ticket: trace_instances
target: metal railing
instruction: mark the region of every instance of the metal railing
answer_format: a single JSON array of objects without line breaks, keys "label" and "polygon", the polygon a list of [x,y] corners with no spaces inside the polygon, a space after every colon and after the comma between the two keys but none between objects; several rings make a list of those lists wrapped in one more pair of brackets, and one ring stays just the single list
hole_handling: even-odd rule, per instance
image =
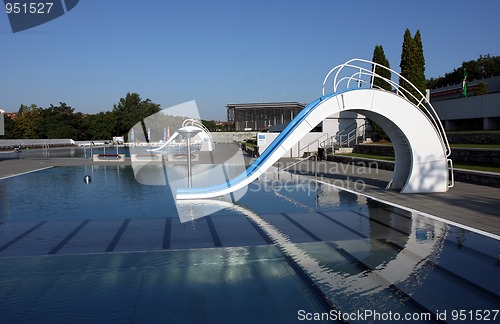
[{"label": "metal railing", "polygon": [[[300,158],[302,150],[303,151],[306,150],[305,152],[310,152],[309,150],[311,145],[316,144],[316,150],[321,147],[320,144],[324,142],[321,139],[325,136],[327,141],[329,133],[325,133],[323,134],[306,145],[302,147],[299,147],[298,151],[298,155]],[[299,143],[300,145],[300,140]]]},{"label": "metal railing", "polygon": [[344,133],[353,126],[358,124],[354,123],[340,131],[334,136],[327,137],[324,141],[319,144],[322,148],[335,150],[336,149],[346,147],[350,148],[352,143],[359,144],[360,141],[363,142],[366,140],[366,128],[368,124],[366,121],[363,125],[358,126],[345,134]]},{"label": "metal railing", "polygon": [[[425,95],[420,92],[412,83],[398,73],[378,63],[367,60],[355,58],[335,67],[329,71],[324,80],[321,94],[325,95],[325,89],[327,82],[331,75],[334,75],[333,80],[333,92],[337,92],[341,89],[348,89],[352,88],[351,83],[356,83],[357,87],[364,87],[375,88],[386,91],[374,84],[375,78],[385,81],[389,84],[394,92],[406,99],[415,103],[414,105],[427,117],[439,135],[443,149],[447,158],[451,155],[451,150],[444,128],[435,110]],[[404,88],[394,81],[386,78],[375,72],[378,70],[387,70],[398,77],[409,85],[411,89]]]},{"label": "metal railing", "polygon": [[[376,78],[382,80],[391,86],[391,92],[394,92],[409,101],[413,103],[416,108],[420,110],[431,123],[439,136],[443,150],[447,159],[448,168],[451,175],[448,187],[454,186],[453,169],[453,165],[450,158],[451,152],[451,148],[444,128],[434,108],[425,95],[413,85],[410,81],[393,70],[378,63],[367,60],[355,58],[335,67],[328,72],[323,83],[322,91],[323,97],[325,94],[325,87],[329,78],[333,73],[333,93],[339,91],[342,84],[346,84],[344,89],[351,89],[351,82],[357,83],[357,87],[363,87],[376,88],[380,90],[386,91],[373,83]],[[403,81],[408,85],[410,89],[404,88],[394,81],[382,76],[375,71],[386,70],[400,78],[398,79]]]}]

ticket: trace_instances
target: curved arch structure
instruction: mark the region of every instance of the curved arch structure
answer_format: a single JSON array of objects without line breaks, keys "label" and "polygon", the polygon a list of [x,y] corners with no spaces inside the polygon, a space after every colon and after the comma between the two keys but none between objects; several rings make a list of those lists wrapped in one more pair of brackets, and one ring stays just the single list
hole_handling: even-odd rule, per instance
[{"label": "curved arch structure", "polygon": [[[434,117],[435,113],[429,103],[430,109],[422,105],[424,97],[415,105],[404,94],[405,89],[398,89],[394,92],[374,88],[373,83],[367,88],[360,87],[338,90],[338,80],[339,71],[336,72],[334,83],[334,93],[325,95],[314,101],[304,108],[250,167],[245,172],[221,185],[203,188],[178,189],[176,199],[200,199],[221,196],[243,188],[258,177],[276,162],[304,136],[318,124],[330,115],[344,111],[353,111],[371,118],[383,128],[391,139],[394,146],[396,162],[393,176],[387,187],[389,189],[399,189],[403,193],[415,193],[446,192],[449,186],[448,159],[450,152],[446,137],[439,120]],[[379,76],[366,69],[356,67],[360,70],[348,77],[341,78],[339,82],[346,81],[348,88],[352,80],[361,85],[363,75],[368,75],[373,79]],[[349,62],[339,67],[350,66]],[[326,80],[336,67],[327,76]]]},{"label": "curved arch structure", "polygon": [[401,189],[401,193],[434,192],[446,192],[448,188],[448,168],[446,152],[443,147],[440,136],[424,113],[414,107],[412,103],[398,95],[384,91],[372,89],[349,91],[340,95],[340,100],[331,103],[332,108],[341,111],[350,110],[366,116],[378,123],[386,132],[393,143],[396,163],[392,179],[387,189]]}]

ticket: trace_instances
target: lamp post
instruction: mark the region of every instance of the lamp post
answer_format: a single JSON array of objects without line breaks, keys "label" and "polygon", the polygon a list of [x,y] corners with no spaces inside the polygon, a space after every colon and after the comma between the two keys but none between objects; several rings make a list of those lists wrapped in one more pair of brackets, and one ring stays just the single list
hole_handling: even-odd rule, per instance
[{"label": "lamp post", "polygon": [[190,139],[198,134],[201,130],[200,128],[193,126],[186,126],[179,129],[178,132],[180,134],[187,139],[187,153],[188,175],[188,188],[192,188],[192,181],[191,150]]}]

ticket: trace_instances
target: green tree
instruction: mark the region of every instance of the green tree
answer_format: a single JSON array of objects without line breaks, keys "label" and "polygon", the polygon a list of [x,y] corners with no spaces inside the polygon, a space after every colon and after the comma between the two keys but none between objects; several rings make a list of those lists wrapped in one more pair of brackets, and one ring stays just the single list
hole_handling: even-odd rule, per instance
[{"label": "green tree", "polygon": [[469,80],[478,80],[500,75],[500,56],[492,56],[488,54],[484,56],[480,55],[478,59],[469,61],[463,62],[461,67],[459,67],[441,77],[427,79],[427,87],[432,89],[445,86],[461,83],[465,68],[467,72]]},{"label": "green tree", "polygon": [[216,131],[218,127],[217,128],[216,124],[214,120],[209,121],[207,120],[201,120],[202,124],[210,131]]},{"label": "green tree", "polygon": [[115,134],[122,136],[128,133],[131,128],[136,124],[143,121],[143,119],[160,111],[160,105],[152,102],[150,99],[142,100],[139,94],[135,93],[127,93],[126,97],[120,99],[119,103],[114,105],[113,112],[116,121],[115,128]]},{"label": "green tree", "polygon": [[[388,91],[392,91],[392,85],[383,79],[391,80],[390,64],[386,57],[382,45],[376,45],[373,54],[372,62],[377,63],[389,69],[385,69],[374,65],[373,64],[372,69],[375,73],[384,78],[376,77],[373,81],[374,87],[382,89]],[[385,132],[377,123],[370,119],[368,119],[371,127],[373,131],[372,139],[375,141],[384,140],[389,140],[388,136]]]},{"label": "green tree", "polygon": [[[382,45],[376,45],[373,54],[372,62],[377,63],[388,68],[389,69],[385,69],[378,67],[372,66],[372,70],[377,74],[382,77],[389,80],[391,79],[391,75],[389,62],[386,57]],[[379,77],[375,77],[373,81],[374,86],[388,91],[392,91],[392,86],[386,81]]]},{"label": "green tree", "polygon": [[111,139],[115,135],[114,132],[116,128],[116,120],[115,115],[111,112],[100,112],[100,113],[88,116],[88,120],[89,126],[87,135],[87,139],[94,140],[100,140]]},{"label": "green tree", "polygon": [[414,42],[409,29],[406,29],[404,36],[402,47],[401,59],[400,64],[400,75],[406,79],[399,77],[399,85],[403,88],[408,89],[412,87],[408,83],[405,79],[410,81],[412,77],[412,73],[414,65],[414,55],[413,57],[414,49]]},{"label": "green tree", "polygon": [[21,105],[16,116],[11,134],[13,138],[22,139],[33,139],[40,138],[39,126],[42,120],[42,114],[43,110],[34,104],[30,105],[32,106]]},{"label": "green tree", "polygon": [[424,95],[426,94],[426,89],[425,66],[425,60],[423,50],[423,46],[421,37],[421,33],[418,29],[414,38],[415,62],[414,73],[413,78],[411,81],[420,92]]},{"label": "green tree", "polygon": [[65,103],[61,102],[59,106],[52,105],[48,108],[42,110],[42,120],[39,125],[40,138],[46,138],[50,139],[61,138],[69,138],[79,140],[83,138],[81,135],[81,130],[79,129],[82,115],[76,115],[73,108]]},{"label": "green tree", "polygon": [[[406,79],[400,78],[399,81],[399,86],[409,91],[415,98],[405,93],[409,100],[415,103],[419,101],[421,96],[418,91],[424,96],[426,92],[425,71],[425,62],[420,31],[416,32],[415,37],[412,37],[409,29],[406,29],[403,41],[400,66],[401,70],[401,76]],[[419,91],[415,90],[411,84],[413,84]]]},{"label": "green tree", "polygon": [[6,115],[4,115],[4,128],[5,134],[3,138],[8,139],[13,139],[17,137],[14,135],[15,125],[14,121],[10,116]]}]

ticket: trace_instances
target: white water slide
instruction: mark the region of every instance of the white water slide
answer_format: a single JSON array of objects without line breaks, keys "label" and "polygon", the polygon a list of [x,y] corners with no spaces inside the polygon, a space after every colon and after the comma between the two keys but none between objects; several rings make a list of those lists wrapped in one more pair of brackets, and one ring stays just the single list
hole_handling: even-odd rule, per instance
[{"label": "white water slide", "polygon": [[[377,70],[388,69],[383,66],[366,60],[354,59],[332,69],[325,78],[323,85],[323,95],[308,105],[300,112],[251,166],[240,175],[217,186],[202,188],[177,189],[176,199],[201,199],[222,196],[243,188],[256,179],[275,163],[305,135],[330,115],[344,111],[356,112],[373,120],[381,126],[391,139],[395,153],[395,168],[387,189],[397,189],[404,193],[446,192],[453,184],[453,173],[449,171],[448,166],[452,162],[448,158],[451,152],[443,127],[435,111],[424,95],[408,82],[412,86],[411,90],[402,88],[396,83],[377,74]],[[374,79],[382,80],[391,85],[392,91],[383,90],[375,85]],[[333,93],[325,94],[325,86],[330,77],[333,77]],[[405,79],[394,71],[390,70],[393,75]]]}]

